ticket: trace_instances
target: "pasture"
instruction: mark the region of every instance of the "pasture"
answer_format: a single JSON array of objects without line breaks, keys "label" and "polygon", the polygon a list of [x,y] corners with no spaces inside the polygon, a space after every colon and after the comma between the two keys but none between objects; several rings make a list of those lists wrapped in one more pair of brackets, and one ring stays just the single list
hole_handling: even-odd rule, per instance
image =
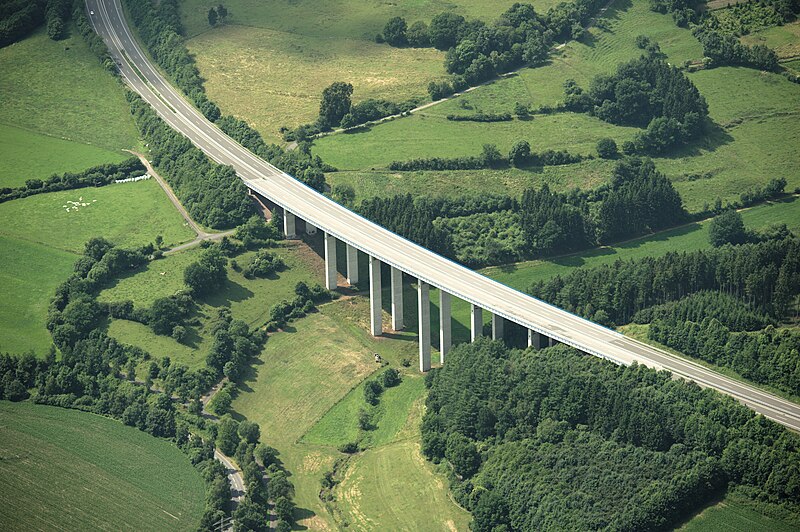
[{"label": "pasture", "polygon": [[140,182],[41,194],[0,204],[0,247],[4,261],[0,271],[6,289],[0,305],[0,350],[18,353],[32,349],[42,357],[51,342],[45,326],[47,307],[56,287],[68,277],[86,241],[95,236],[103,236],[120,245],[126,246],[143,245],[154,240],[160,233],[168,245],[192,239],[193,234],[154,180]]},{"label": "pasture", "polygon": [[204,509],[204,484],[199,472],[192,467],[188,458],[175,445],[110,419],[93,414],[48,406],[1,401],[0,407],[3,429],[0,434],[0,528],[7,530],[196,530]]},{"label": "pasture", "polygon": [[767,530],[775,532],[789,532],[797,529],[797,524],[774,517],[769,517],[759,513],[750,500],[734,492],[728,494],[719,502],[707,508],[676,530],[682,532],[748,532],[754,530]]},{"label": "pasture", "polygon": [[[479,0],[380,2],[368,0],[267,0],[234,0],[225,4],[230,14],[225,24],[212,29],[207,22],[208,3],[197,0],[190,0],[182,4],[181,11],[187,33],[189,50],[195,55],[210,97],[218,103],[223,111],[247,120],[270,142],[280,142],[279,130],[281,126],[295,127],[316,119],[322,90],[336,80],[354,84],[354,99],[379,98],[400,101],[415,97],[427,99],[426,87],[430,80],[445,76],[442,53],[433,49],[394,48],[374,42],[374,37],[392,16],[405,16],[409,25],[418,20],[429,22],[434,15],[444,11],[455,11],[468,17],[491,21],[515,2],[511,0],[484,2]],[[543,10],[557,2],[553,0],[539,0],[533,3]]]},{"label": "pasture", "polygon": [[[571,42],[555,53],[548,65],[528,69],[474,90],[461,97],[430,107],[417,115],[378,125],[361,132],[334,135],[315,140],[314,152],[346,172],[329,174],[330,183],[347,182],[371,191],[385,186],[394,193],[434,193],[449,188],[453,190],[468,189],[478,173],[491,191],[515,192],[537,181],[508,170],[446,173],[417,172],[408,177],[404,173],[370,172],[393,161],[419,157],[477,155],[483,143],[492,142],[505,152],[513,141],[522,138],[530,141],[533,150],[564,149],[583,154],[593,153],[596,142],[603,137],[613,137],[619,144],[634,134],[635,129],[614,126],[585,115],[566,113],[536,117],[532,120],[494,123],[449,122],[444,118],[449,114],[512,112],[516,101],[534,107],[556,104],[563,99],[563,82],[571,77],[585,88],[595,75],[612,72],[618,64],[641,55],[634,41],[640,33],[659,43],[669,62],[676,65],[702,57],[702,48],[688,30],[676,27],[671,17],[652,12],[645,1],[616,0],[581,42]],[[733,201],[746,189],[762,185],[774,177],[786,177],[789,191],[800,185],[800,154],[796,148],[800,140],[800,122],[796,119],[800,101],[800,88],[781,76],[743,68],[725,67],[688,74],[707,100],[713,125],[703,140],[655,160],[658,167],[674,181],[690,211],[699,211],[716,200]],[[593,186],[608,179],[607,167],[599,173],[595,161],[542,171],[570,176],[563,185]],[[771,30],[784,36],[773,40],[777,47],[783,41],[797,43],[790,26]],[[427,183],[430,175],[432,189],[419,190],[420,183]]]},{"label": "pasture", "polygon": [[17,186],[29,178],[43,178],[55,173],[80,170],[99,163],[116,161],[128,157],[121,149],[138,147],[138,137],[121,85],[103,68],[73,27],[68,38],[57,42],[49,39],[43,28],[22,41],[0,49],[0,161],[0,186]]}]

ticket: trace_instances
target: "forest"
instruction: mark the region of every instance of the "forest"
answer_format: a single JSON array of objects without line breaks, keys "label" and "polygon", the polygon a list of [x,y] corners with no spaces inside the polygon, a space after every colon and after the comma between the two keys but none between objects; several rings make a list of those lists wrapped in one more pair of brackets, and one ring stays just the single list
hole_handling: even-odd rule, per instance
[{"label": "forest", "polygon": [[622,367],[581,354],[563,345],[541,351],[510,350],[501,343],[484,339],[452,349],[447,365],[431,373],[426,382],[430,389],[422,429],[423,452],[430,460],[449,463],[451,490],[457,501],[471,511],[475,532],[573,529],[666,530],[729,488],[740,490],[756,502],[800,524],[800,484],[800,438],[722,394],[641,366]]},{"label": "forest", "polygon": [[[356,209],[359,213],[393,231],[433,250],[473,267],[548,256],[582,249],[674,226],[688,219],[680,197],[668,179],[648,159],[626,158],[615,164],[610,183],[589,191],[574,190],[565,194],[551,191],[546,184],[540,190],[530,189],[524,191],[520,200],[510,197],[488,197],[482,201],[469,198],[443,199],[420,198],[415,200],[409,195],[384,199],[376,198],[365,200]],[[462,210],[449,207],[460,203],[467,205]]]},{"label": "forest", "polygon": [[791,234],[783,238],[766,240],[762,242],[727,246],[692,252],[671,252],[661,257],[647,257],[637,260],[619,261],[590,269],[579,269],[570,274],[535,283],[528,290],[529,294],[570,311],[606,325],[619,325],[629,323],[637,312],[652,306],[671,302],[703,290],[720,291],[739,298],[759,311],[779,319],[786,316],[800,290],[800,240]]}]

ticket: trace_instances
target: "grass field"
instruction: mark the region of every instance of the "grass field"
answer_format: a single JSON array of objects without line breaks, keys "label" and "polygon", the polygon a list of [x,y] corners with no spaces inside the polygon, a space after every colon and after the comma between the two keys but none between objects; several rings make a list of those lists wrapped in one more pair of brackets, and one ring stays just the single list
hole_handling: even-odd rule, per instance
[{"label": "grass field", "polygon": [[64,251],[39,245],[19,239],[0,236],[0,254],[3,258],[3,264],[0,268],[0,281],[3,287],[3,296],[0,302],[0,352],[20,353],[32,349],[40,356],[46,354],[48,346],[52,343],[49,332],[44,328],[48,305],[55,292],[57,285],[71,273],[78,256]]},{"label": "grass field", "polygon": [[[376,2],[372,0],[235,0],[225,5],[230,13],[226,26],[211,29],[207,23],[208,2],[189,0],[180,7],[189,37],[188,46],[196,58],[210,95],[224,111],[246,119],[270,141],[279,142],[278,128],[285,125],[291,127],[315,120],[322,90],[335,80],[354,83],[354,101],[372,97],[400,101],[412,97],[427,97],[426,88],[429,80],[445,76],[442,53],[433,49],[400,49],[374,43],[374,38],[392,16],[405,16],[410,24],[417,20],[429,21],[434,15],[444,11],[455,11],[470,17],[492,20],[513,4],[512,0],[485,2],[478,0],[409,0],[398,2]],[[541,0],[533,3],[543,10],[557,1]]]},{"label": "grass field", "polygon": [[800,21],[794,21],[794,22],[780,26],[771,27],[742,37],[741,41],[749,45],[763,44],[775,50],[781,60],[800,57]]},{"label": "grass field", "polygon": [[1,401],[0,416],[3,427],[0,431],[0,528],[7,530],[192,530],[197,528],[204,509],[204,485],[201,476],[191,465],[187,457],[171,444],[113,420],[92,414],[47,406]]},{"label": "grass field", "polygon": [[33,177],[46,177],[53,173],[80,170],[99,163],[116,161],[128,157],[119,150],[138,146],[138,138],[121,85],[105,71],[74,28],[70,37],[58,42],[50,40],[43,29],[22,41],[0,49],[0,186],[16,186]]},{"label": "grass field", "polygon": [[767,530],[773,532],[790,532],[797,529],[798,525],[763,515],[752,508],[752,503],[738,495],[734,494],[727,496],[721,501],[703,511],[677,530],[684,532],[750,532],[756,530]]},{"label": "grass field", "polygon": [[345,184],[351,185],[356,193],[356,203],[371,197],[386,197],[409,193],[415,196],[440,196],[453,197],[477,194],[509,194],[520,197],[526,188],[537,188],[546,183],[554,190],[568,190],[576,187],[583,188],[594,188],[605,182],[615,162],[601,159],[593,159],[575,165],[553,166],[531,169],[519,169],[429,172],[353,171],[332,172],[325,176],[330,185]]},{"label": "grass field", "polygon": [[[308,251],[291,243],[272,250],[283,259],[289,268],[268,279],[246,279],[241,272],[234,271],[229,265],[227,282],[221,290],[200,300],[198,315],[201,325],[189,328],[189,345],[181,344],[171,338],[154,334],[149,327],[126,320],[112,320],[107,332],[118,340],[143,348],[158,358],[167,356],[192,368],[199,368],[205,366],[205,357],[210,346],[210,335],[206,330],[207,321],[216,315],[216,309],[224,307],[229,308],[234,318],[245,321],[252,327],[264,325],[269,319],[270,308],[278,301],[294,298],[294,287],[300,280],[311,284],[317,281],[313,268],[303,254]],[[167,256],[163,259],[149,263],[144,269],[118,281],[101,292],[100,301],[132,300],[137,307],[149,307],[155,299],[168,296],[187,288],[183,281],[183,272],[190,263],[197,260],[201,252],[200,248],[196,248]],[[235,258],[243,266],[248,263],[254,252],[247,252]]]},{"label": "grass field", "polygon": [[[170,246],[192,239],[194,235],[154,179],[134,183],[116,184],[103,187],[78,189],[37,195],[0,204],[0,234],[53,248],[77,253],[82,251],[86,241],[93,236],[104,236],[120,246],[142,245],[153,241],[158,234],[163,236],[165,245]],[[89,204],[69,211],[64,206],[70,201]]]},{"label": "grass field", "polygon": [[16,187],[24,185],[27,179],[48,177],[54,173],[78,172],[92,166],[126,159],[130,155],[119,151],[110,151],[104,148],[62,139],[0,123],[0,187]]},{"label": "grass field", "polygon": [[[430,193],[417,188],[430,177],[435,192],[449,188],[453,190],[470,189],[482,178],[490,189],[513,193],[538,180],[519,172],[501,171],[397,174],[367,172],[393,161],[421,157],[478,154],[483,143],[494,142],[504,152],[517,138],[527,138],[534,150],[565,149],[585,154],[593,152],[597,139],[608,136],[619,143],[632,135],[635,130],[610,125],[587,116],[568,113],[534,118],[529,122],[480,123],[448,122],[443,118],[448,114],[511,112],[516,101],[536,107],[555,104],[563,99],[563,82],[570,77],[586,88],[594,75],[612,72],[618,64],[636,57],[642,52],[635,45],[635,37],[643,33],[658,42],[672,65],[702,57],[701,46],[688,30],[676,27],[671,17],[651,12],[644,1],[617,0],[582,42],[571,42],[555,54],[547,66],[522,70],[516,75],[479,88],[462,97],[429,108],[419,115],[378,125],[365,132],[329,136],[316,141],[314,151],[340,169],[361,171],[329,174],[329,181],[363,185],[368,192],[384,186],[393,192]],[[800,87],[777,75],[750,69],[725,67],[689,74],[709,103],[710,116],[717,125],[701,143],[656,160],[657,166],[675,182],[690,211],[698,211],[718,198],[734,201],[746,188],[763,185],[772,177],[786,177],[790,190],[800,184],[800,152],[795,148],[800,142],[800,123],[797,119],[800,106]],[[608,173],[598,175],[598,165],[585,163],[547,171],[570,176],[562,184],[592,186],[608,178]]]},{"label": "grass field", "polygon": [[[246,381],[245,390],[234,402],[233,408],[238,413],[260,423],[266,440],[280,451],[280,458],[292,473],[301,524],[315,530],[332,530],[336,525],[318,497],[322,473],[330,468],[338,453],[333,446],[353,436],[353,420],[349,418],[351,407],[364,399],[359,383],[379,368],[371,355],[377,351],[396,368],[402,359],[414,357],[417,349],[415,337],[409,334],[373,339],[367,332],[366,303],[362,297],[344,299],[321,307],[319,312],[293,323],[288,332],[274,334],[269,339],[252,376]],[[407,529],[413,524],[455,521],[464,530],[468,516],[449,501],[446,486],[422,461],[417,449],[420,398],[424,390],[421,378],[412,370],[401,385],[386,392],[382,400],[383,413],[375,418],[377,426],[369,441],[379,452],[374,459],[370,451],[354,457],[351,463],[360,468],[363,459],[371,472],[368,480],[388,489],[366,493],[361,474],[349,475],[340,487],[351,493],[359,493],[359,499],[348,498],[341,509],[348,518],[354,512],[380,524],[380,529]],[[404,509],[405,515],[383,516],[385,505]],[[387,457],[389,461],[378,468],[371,464],[379,456]],[[416,529],[430,529],[430,524]]]},{"label": "grass field", "polygon": [[[192,239],[193,234],[154,180],[43,194],[0,204],[0,246],[4,259],[0,272],[5,288],[0,306],[0,350],[20,352],[32,349],[42,356],[51,342],[45,324],[47,306],[57,285],[68,276],[86,241],[93,236],[103,236],[122,246],[142,245],[153,241],[159,233],[169,245]],[[89,205],[68,212],[63,206],[68,201],[80,201]]]}]

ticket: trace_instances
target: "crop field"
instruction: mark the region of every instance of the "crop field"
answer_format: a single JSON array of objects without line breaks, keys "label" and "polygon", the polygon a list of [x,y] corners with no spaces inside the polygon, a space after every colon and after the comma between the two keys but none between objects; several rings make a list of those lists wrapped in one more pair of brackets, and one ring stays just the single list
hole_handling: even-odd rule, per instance
[{"label": "crop field", "polygon": [[43,29],[20,42],[0,49],[0,161],[0,186],[14,186],[24,183],[25,179],[46,177],[54,173],[79,170],[99,163],[116,161],[128,157],[120,149],[137,147],[138,138],[121,85],[105,71],[73,27],[70,38],[57,42],[49,39]]},{"label": "crop field", "polygon": [[[651,12],[644,1],[617,0],[582,42],[570,42],[556,53],[548,65],[523,71],[450,101],[429,108],[418,115],[371,127],[368,131],[330,136],[315,141],[314,152],[342,170],[360,171],[329,174],[330,183],[345,182],[366,186],[366,191],[381,188],[397,193],[412,192],[431,175],[434,193],[439,190],[468,188],[478,174],[491,188],[514,192],[538,181],[507,170],[445,173],[417,172],[409,177],[402,173],[368,172],[394,161],[417,157],[477,155],[485,142],[496,143],[505,152],[513,141],[524,138],[530,141],[533,150],[564,149],[585,154],[592,153],[597,140],[610,136],[620,144],[636,130],[614,126],[584,115],[568,113],[536,117],[532,120],[495,123],[447,122],[444,117],[449,114],[512,112],[515,101],[533,106],[554,105],[563,99],[563,82],[570,77],[586,88],[594,75],[612,72],[619,63],[635,58],[642,52],[635,45],[636,36],[643,34],[658,42],[672,65],[703,57],[701,46],[688,30],[676,27],[670,16]],[[675,182],[690,211],[699,211],[719,197],[726,201],[736,200],[743,190],[764,184],[773,177],[786,177],[790,190],[800,185],[800,152],[795,148],[800,142],[800,124],[797,113],[800,106],[800,87],[777,75],[750,69],[725,67],[689,74],[709,103],[710,116],[716,125],[702,142],[656,160],[657,166]],[[591,164],[571,165],[547,171],[569,176],[569,185],[593,186],[606,179],[592,160]]]},{"label": "crop field", "polygon": [[[485,2],[478,0],[418,0],[398,2],[376,2],[369,0],[268,0],[236,0],[225,4],[230,14],[225,25],[212,29],[207,22],[208,2],[189,0],[182,5],[183,21],[189,35],[188,48],[195,54],[209,94],[225,112],[246,119],[269,141],[280,142],[278,130],[282,126],[293,127],[316,119],[322,90],[336,80],[354,84],[354,101],[378,97],[398,102],[413,97],[427,98],[426,88],[429,81],[444,76],[443,53],[432,49],[395,48],[374,42],[374,38],[392,16],[405,16],[409,25],[418,20],[428,21],[442,11],[456,11],[468,17],[492,20],[513,4],[512,0]],[[558,2],[542,0],[533,3],[543,9]]]},{"label": "crop field", "polygon": [[3,429],[0,434],[0,528],[7,530],[196,530],[203,512],[204,490],[203,480],[184,454],[172,444],[110,419],[83,412],[27,403],[11,403],[2,401],[0,407]]},{"label": "crop field", "polygon": [[5,287],[4,296],[0,302],[0,350],[19,352],[34,349],[41,357],[51,343],[45,324],[48,303],[57,285],[68,276],[86,241],[95,236],[103,236],[123,246],[141,245],[152,242],[159,233],[169,245],[192,239],[193,234],[154,180],[42,194],[0,204],[0,246],[4,259],[0,272]]}]

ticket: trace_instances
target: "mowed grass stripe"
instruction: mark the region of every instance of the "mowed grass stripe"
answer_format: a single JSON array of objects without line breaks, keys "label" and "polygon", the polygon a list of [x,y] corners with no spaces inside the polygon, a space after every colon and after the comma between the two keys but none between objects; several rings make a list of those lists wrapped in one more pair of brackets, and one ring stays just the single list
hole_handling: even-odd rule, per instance
[{"label": "mowed grass stripe", "polygon": [[204,486],[199,474],[175,446],[113,420],[82,412],[26,403],[0,402],[0,417],[3,427],[0,433],[0,503],[0,523],[4,528],[18,530],[44,529],[49,530],[99,529],[104,530],[190,530],[196,527],[203,510]]}]

